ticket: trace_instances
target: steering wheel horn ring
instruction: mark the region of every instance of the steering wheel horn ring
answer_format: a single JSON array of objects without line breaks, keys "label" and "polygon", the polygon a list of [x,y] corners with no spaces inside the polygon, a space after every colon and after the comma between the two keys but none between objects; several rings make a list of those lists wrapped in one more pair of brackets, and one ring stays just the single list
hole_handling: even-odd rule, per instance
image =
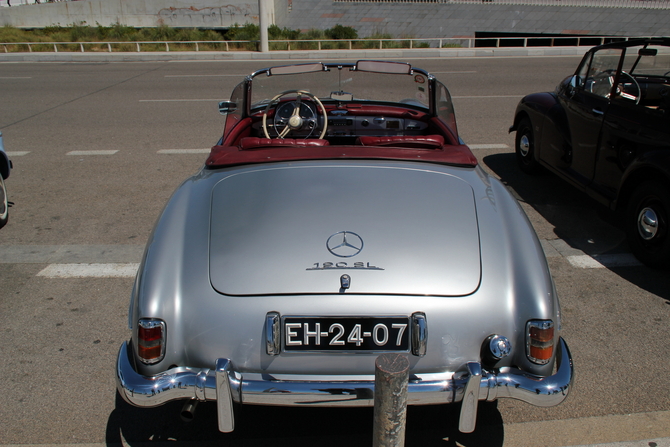
[{"label": "steering wheel horn ring", "polygon": [[328,121],[326,109],[321,102],[315,95],[303,90],[287,90],[276,95],[267,105],[263,113],[262,126],[263,132],[266,138],[271,139],[268,130],[267,118],[270,108],[276,105],[282,97],[293,94],[297,95],[296,99],[293,103],[293,110],[283,130],[277,132],[277,138],[284,139],[292,131],[296,131],[302,129],[306,122],[313,122],[317,120],[304,120],[300,114],[301,106],[301,96],[306,96],[317,105],[317,113],[321,111],[323,118],[323,127],[318,139],[323,139],[326,133]]}]

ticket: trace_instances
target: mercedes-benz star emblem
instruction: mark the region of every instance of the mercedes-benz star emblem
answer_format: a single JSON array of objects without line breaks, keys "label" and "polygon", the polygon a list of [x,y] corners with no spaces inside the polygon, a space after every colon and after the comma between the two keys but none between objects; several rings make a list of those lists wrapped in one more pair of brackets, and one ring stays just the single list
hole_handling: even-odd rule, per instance
[{"label": "mercedes-benz star emblem", "polygon": [[338,257],[347,258],[355,256],[361,252],[363,248],[363,241],[361,237],[355,233],[348,231],[341,231],[330,236],[327,241],[326,246],[330,253]]}]

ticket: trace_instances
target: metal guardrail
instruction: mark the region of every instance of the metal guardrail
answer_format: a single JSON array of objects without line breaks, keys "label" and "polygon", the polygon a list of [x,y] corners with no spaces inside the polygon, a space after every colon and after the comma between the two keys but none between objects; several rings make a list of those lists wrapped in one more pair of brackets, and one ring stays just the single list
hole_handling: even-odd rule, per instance
[{"label": "metal guardrail", "polygon": [[[270,51],[385,49],[457,48],[548,47],[556,47],[593,46],[614,41],[630,40],[630,37],[612,36],[559,36],[557,37],[512,37],[498,38],[494,37],[476,38],[371,39],[333,40],[269,40]],[[91,52],[194,51],[259,51],[261,41],[143,41],[131,42],[14,42],[0,43],[5,53],[38,52]]]},{"label": "metal guardrail", "polygon": [[427,3],[442,4],[454,3],[459,4],[473,4],[488,3],[518,5],[553,6],[575,7],[594,7],[617,8],[658,9],[670,9],[670,0],[332,0],[336,3],[350,3],[354,2],[363,3],[410,3],[423,4]]}]

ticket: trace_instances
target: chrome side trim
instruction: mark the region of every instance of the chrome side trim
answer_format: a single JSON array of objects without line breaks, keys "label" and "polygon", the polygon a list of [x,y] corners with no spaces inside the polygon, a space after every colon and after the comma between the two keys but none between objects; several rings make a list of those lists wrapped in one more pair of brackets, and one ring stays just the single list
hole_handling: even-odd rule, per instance
[{"label": "chrome side trim", "polygon": [[[364,376],[364,380],[346,381],[321,381],[279,380],[267,374],[249,374],[245,377],[235,371],[232,362],[227,359],[218,359],[216,370],[182,367],[174,368],[156,376],[144,376],[135,372],[129,353],[130,347],[125,342],[120,348],[117,364],[117,387],[122,397],[130,404],[141,407],[152,407],[161,405],[169,401],[182,399],[221,400],[217,405],[220,412],[219,421],[222,428],[231,430],[234,426],[232,402],[240,403],[287,406],[374,406],[374,376]],[[423,380],[411,375],[408,389],[408,404],[415,405],[458,402],[466,399],[490,401],[501,398],[512,398],[543,407],[558,405],[566,398],[572,386],[574,374],[573,363],[570,352],[562,337],[559,341],[556,357],[557,372],[550,377],[537,377],[516,369],[508,368],[499,372],[483,371],[477,362],[466,365],[467,371],[438,375],[446,379]],[[463,418],[467,422],[473,419],[469,408]]]}]

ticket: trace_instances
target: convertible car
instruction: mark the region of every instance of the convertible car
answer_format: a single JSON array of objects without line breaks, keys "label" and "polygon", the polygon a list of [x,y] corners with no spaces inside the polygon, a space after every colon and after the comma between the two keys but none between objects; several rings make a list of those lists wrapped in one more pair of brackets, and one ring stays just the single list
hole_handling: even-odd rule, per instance
[{"label": "convertible car", "polygon": [[534,173],[541,167],[546,168],[620,214],[631,250],[641,261],[652,267],[667,268],[670,262],[670,38],[611,43],[593,48],[587,52],[574,74],[563,80],[553,92],[532,94],[523,98],[517,108],[511,131],[516,131],[516,153],[518,162],[523,172]]},{"label": "convertible car", "polygon": [[6,188],[4,182],[9,176],[11,171],[12,165],[11,161],[5,151],[3,141],[2,134],[0,131],[0,228],[4,227],[8,220],[9,203]]},{"label": "convertible car", "polygon": [[262,69],[246,77],[219,106],[226,118],[222,139],[214,146],[202,169],[178,188],[165,207],[149,239],[131,295],[129,314],[130,340],[121,345],[117,363],[117,388],[126,401],[138,407],[153,407],[174,400],[184,400],[183,415],[191,418],[197,402],[215,401],[220,431],[233,431],[237,405],[302,406],[374,406],[375,359],[383,353],[401,353],[410,363],[408,402],[412,405],[461,402],[460,430],[474,431],[478,402],[512,397],[538,406],[556,406],[568,396],[573,378],[572,358],[561,331],[559,301],[542,248],[524,212],[502,183],[488,176],[458,135],[452,101],[447,88],[428,72],[399,62],[359,61],[355,63],[311,63]]}]

